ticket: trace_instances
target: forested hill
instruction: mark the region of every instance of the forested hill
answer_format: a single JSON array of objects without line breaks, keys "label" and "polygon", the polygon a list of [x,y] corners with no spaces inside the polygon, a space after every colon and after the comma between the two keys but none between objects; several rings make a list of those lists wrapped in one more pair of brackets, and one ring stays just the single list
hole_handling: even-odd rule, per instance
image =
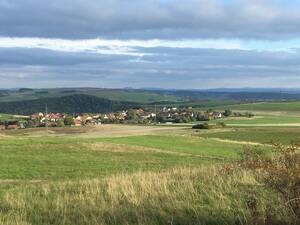
[{"label": "forested hill", "polygon": [[72,95],[60,97],[46,98],[24,101],[4,102],[0,103],[0,113],[19,114],[27,115],[38,112],[44,112],[46,104],[49,112],[80,113],[89,112],[93,113],[98,112],[102,113],[127,109],[132,108],[136,108],[141,106],[137,103],[122,101],[114,101],[106,99],[88,95],[80,94],[75,94],[77,95]]}]

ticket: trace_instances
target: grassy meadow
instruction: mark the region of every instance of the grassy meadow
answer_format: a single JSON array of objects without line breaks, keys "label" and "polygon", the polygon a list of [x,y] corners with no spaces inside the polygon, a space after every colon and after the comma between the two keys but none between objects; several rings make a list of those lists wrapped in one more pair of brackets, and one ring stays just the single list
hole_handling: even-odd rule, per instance
[{"label": "grassy meadow", "polygon": [[[194,131],[190,127],[166,126],[136,126],[115,125],[90,128],[50,128],[47,134],[45,129],[6,131],[0,131],[0,225],[76,225],[137,224],[141,225],[192,224],[297,224],[297,217],[278,194],[261,182],[254,173],[243,169],[226,170],[224,165],[233,165],[241,159],[241,154],[248,142],[268,143],[269,138],[276,137],[284,144],[300,135],[300,128],[279,128],[275,130],[269,127],[248,129],[242,128],[230,128],[201,131]],[[268,151],[268,145],[259,147]]]},{"label": "grassy meadow", "polygon": [[219,139],[237,141],[244,142],[248,142],[264,144],[279,143],[288,145],[293,141],[300,140],[300,128],[272,128],[258,128],[248,129],[244,128],[227,131],[222,131],[213,133],[201,134],[198,136],[210,139],[218,138]]},{"label": "grassy meadow", "polygon": [[233,110],[240,110],[259,111],[269,111],[273,112],[280,111],[286,111],[286,112],[290,111],[294,112],[292,111],[300,112],[300,101],[290,101],[286,102],[261,102],[255,103],[239,104],[227,106],[229,107]]},{"label": "grassy meadow", "polygon": [[234,118],[224,119],[214,120],[210,122],[210,124],[214,124],[216,122],[224,122],[226,125],[234,127],[235,126],[286,126],[296,126],[300,127],[300,117],[284,116],[274,116],[265,115],[261,116],[256,116],[253,118]]}]

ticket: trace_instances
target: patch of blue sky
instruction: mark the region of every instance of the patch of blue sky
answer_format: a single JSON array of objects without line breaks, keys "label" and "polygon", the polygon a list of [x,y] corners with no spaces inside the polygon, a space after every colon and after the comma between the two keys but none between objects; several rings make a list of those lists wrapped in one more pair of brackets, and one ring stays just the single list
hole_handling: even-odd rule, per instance
[{"label": "patch of blue sky", "polygon": [[297,50],[295,49],[300,49],[300,38],[296,39],[295,39],[280,41],[242,41],[242,46],[243,46],[247,49],[257,50],[266,51],[289,51],[291,52]]}]

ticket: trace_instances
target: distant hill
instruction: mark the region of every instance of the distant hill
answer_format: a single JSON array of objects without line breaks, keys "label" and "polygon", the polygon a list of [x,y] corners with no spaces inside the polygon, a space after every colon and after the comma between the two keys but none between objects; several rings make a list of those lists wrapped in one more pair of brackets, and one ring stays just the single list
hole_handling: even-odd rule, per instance
[{"label": "distant hill", "polygon": [[111,110],[117,110],[125,108],[131,108],[140,105],[147,105],[153,107],[154,104],[161,105],[191,106],[197,108],[204,108],[255,102],[296,101],[300,101],[300,93],[295,89],[228,89],[200,90],[187,90],[143,89],[113,89],[91,88],[64,88],[38,89],[22,88],[20,89],[12,89],[0,90],[0,113],[28,114],[39,111],[44,111],[46,101],[49,106],[49,110],[63,112],[105,112]]},{"label": "distant hill", "polygon": [[136,108],[140,107],[140,104],[132,102],[122,101],[114,101],[106,99],[88,95],[80,94],[74,94],[76,95],[71,95],[60,97],[46,98],[33,100],[21,101],[4,102],[0,104],[0,113],[14,114],[18,114],[27,115],[38,112],[45,112],[45,106],[47,103],[48,111],[52,112],[77,113],[91,112],[92,113],[98,112],[102,113],[127,109],[132,108]]},{"label": "distant hill", "polygon": [[247,88],[245,91],[239,90],[229,89],[225,91],[221,90],[147,90],[147,91],[158,94],[164,95],[175,96],[184,99],[194,100],[205,99],[223,100],[240,102],[247,101],[277,101],[286,100],[290,101],[295,100],[300,100],[300,92],[293,91],[295,92],[284,92],[273,90],[269,90],[269,92],[265,90],[264,91],[260,90],[256,91],[247,91]]},{"label": "distant hill", "polygon": [[159,101],[159,102],[166,101],[182,101],[182,98],[177,96],[151,92],[143,90],[127,89],[112,89],[90,88],[64,88],[42,89],[36,89],[23,88],[16,90],[6,90],[0,91],[0,102],[6,102],[26,100],[34,100],[44,98],[60,97],[73,95],[78,94],[89,95],[101,98],[103,98],[115,101],[125,101],[143,103],[149,103]]}]

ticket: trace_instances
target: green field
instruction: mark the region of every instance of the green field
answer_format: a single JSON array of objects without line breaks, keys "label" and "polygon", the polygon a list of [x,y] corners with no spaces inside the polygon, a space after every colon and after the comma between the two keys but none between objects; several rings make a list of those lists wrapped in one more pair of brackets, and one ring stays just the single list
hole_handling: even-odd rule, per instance
[{"label": "green field", "polygon": [[231,117],[223,119],[213,120],[209,123],[213,124],[217,122],[223,122],[227,125],[232,125],[230,126],[237,125],[272,125],[277,126],[281,124],[285,125],[292,124],[300,126],[300,117],[286,116],[285,115],[279,116],[266,115],[262,115],[260,116],[256,116],[252,118],[246,118],[241,117],[241,118],[236,117]]},{"label": "green field", "polygon": [[227,139],[239,141],[253,141],[245,138],[250,137],[257,142],[263,143],[270,137],[280,137],[284,142],[300,134],[300,129],[292,128],[274,131],[269,128],[259,129],[221,129],[197,132],[191,129],[176,127],[148,127],[140,126],[111,125],[94,128],[51,128],[47,134],[44,129],[33,129],[0,132],[0,225],[79,225],[128,224],[147,225],[184,224],[254,224],[257,219],[248,203],[254,201],[257,207],[255,214],[272,224],[293,224],[297,219],[284,202],[273,190],[261,184],[253,173],[245,170],[236,170],[228,172],[222,168],[224,164],[234,165],[240,158],[240,154],[244,148],[245,143],[231,143],[220,139]]},{"label": "green field", "polygon": [[223,132],[222,131],[213,133],[202,134],[198,135],[201,137],[210,138],[218,138],[228,140],[259,143],[266,144],[274,143],[291,144],[292,141],[300,140],[300,129],[296,128],[260,128],[247,129],[243,128],[241,129],[237,129],[233,131],[229,131]]},{"label": "green field", "polygon": [[0,121],[4,121],[8,120],[13,119],[13,116],[8,114],[0,114]]},{"label": "green field", "polygon": [[[74,138],[69,136],[61,137],[52,137],[51,136],[27,137],[28,138],[18,137],[0,138],[0,159],[1,163],[0,172],[0,179],[19,179],[42,180],[77,179],[83,177],[102,177],[111,174],[122,172],[133,172],[143,170],[161,170],[159,169],[181,166],[195,166],[215,162],[219,162],[235,160],[238,156],[238,152],[242,149],[241,145],[224,144],[216,141],[204,141],[201,139],[193,137],[169,136],[165,135],[157,136],[153,135],[122,137],[104,138],[92,138],[80,137]],[[147,153],[147,158],[143,157]]]},{"label": "green field", "polygon": [[[73,138],[51,138],[16,138],[0,139],[0,159],[1,163],[0,172],[0,179],[45,180],[73,179],[98,177],[102,177],[106,175],[123,172],[133,172],[143,170],[157,170],[172,167],[190,165],[202,165],[206,160],[199,157],[195,157],[188,155],[185,156],[155,151],[147,151],[147,149],[139,149],[122,146],[121,147],[101,144],[98,139],[88,139],[86,138],[78,140]],[[146,151],[147,158],[144,157]],[[114,148],[120,148],[115,151]],[[194,151],[195,155],[198,152]]]},{"label": "green field", "polygon": [[171,151],[183,153],[188,153],[206,156],[218,157],[226,159],[234,159],[238,158],[238,154],[242,148],[242,146],[216,142],[211,140],[203,140],[198,138],[192,137],[168,136],[158,136],[152,135],[150,136],[144,136],[113,138],[109,138],[103,139],[103,141],[111,143],[123,144],[154,148]]},{"label": "green field", "polygon": [[293,102],[264,102],[254,103],[244,104],[232,105],[228,105],[227,107],[233,110],[238,110],[257,111],[300,111],[300,101],[297,101]]}]

